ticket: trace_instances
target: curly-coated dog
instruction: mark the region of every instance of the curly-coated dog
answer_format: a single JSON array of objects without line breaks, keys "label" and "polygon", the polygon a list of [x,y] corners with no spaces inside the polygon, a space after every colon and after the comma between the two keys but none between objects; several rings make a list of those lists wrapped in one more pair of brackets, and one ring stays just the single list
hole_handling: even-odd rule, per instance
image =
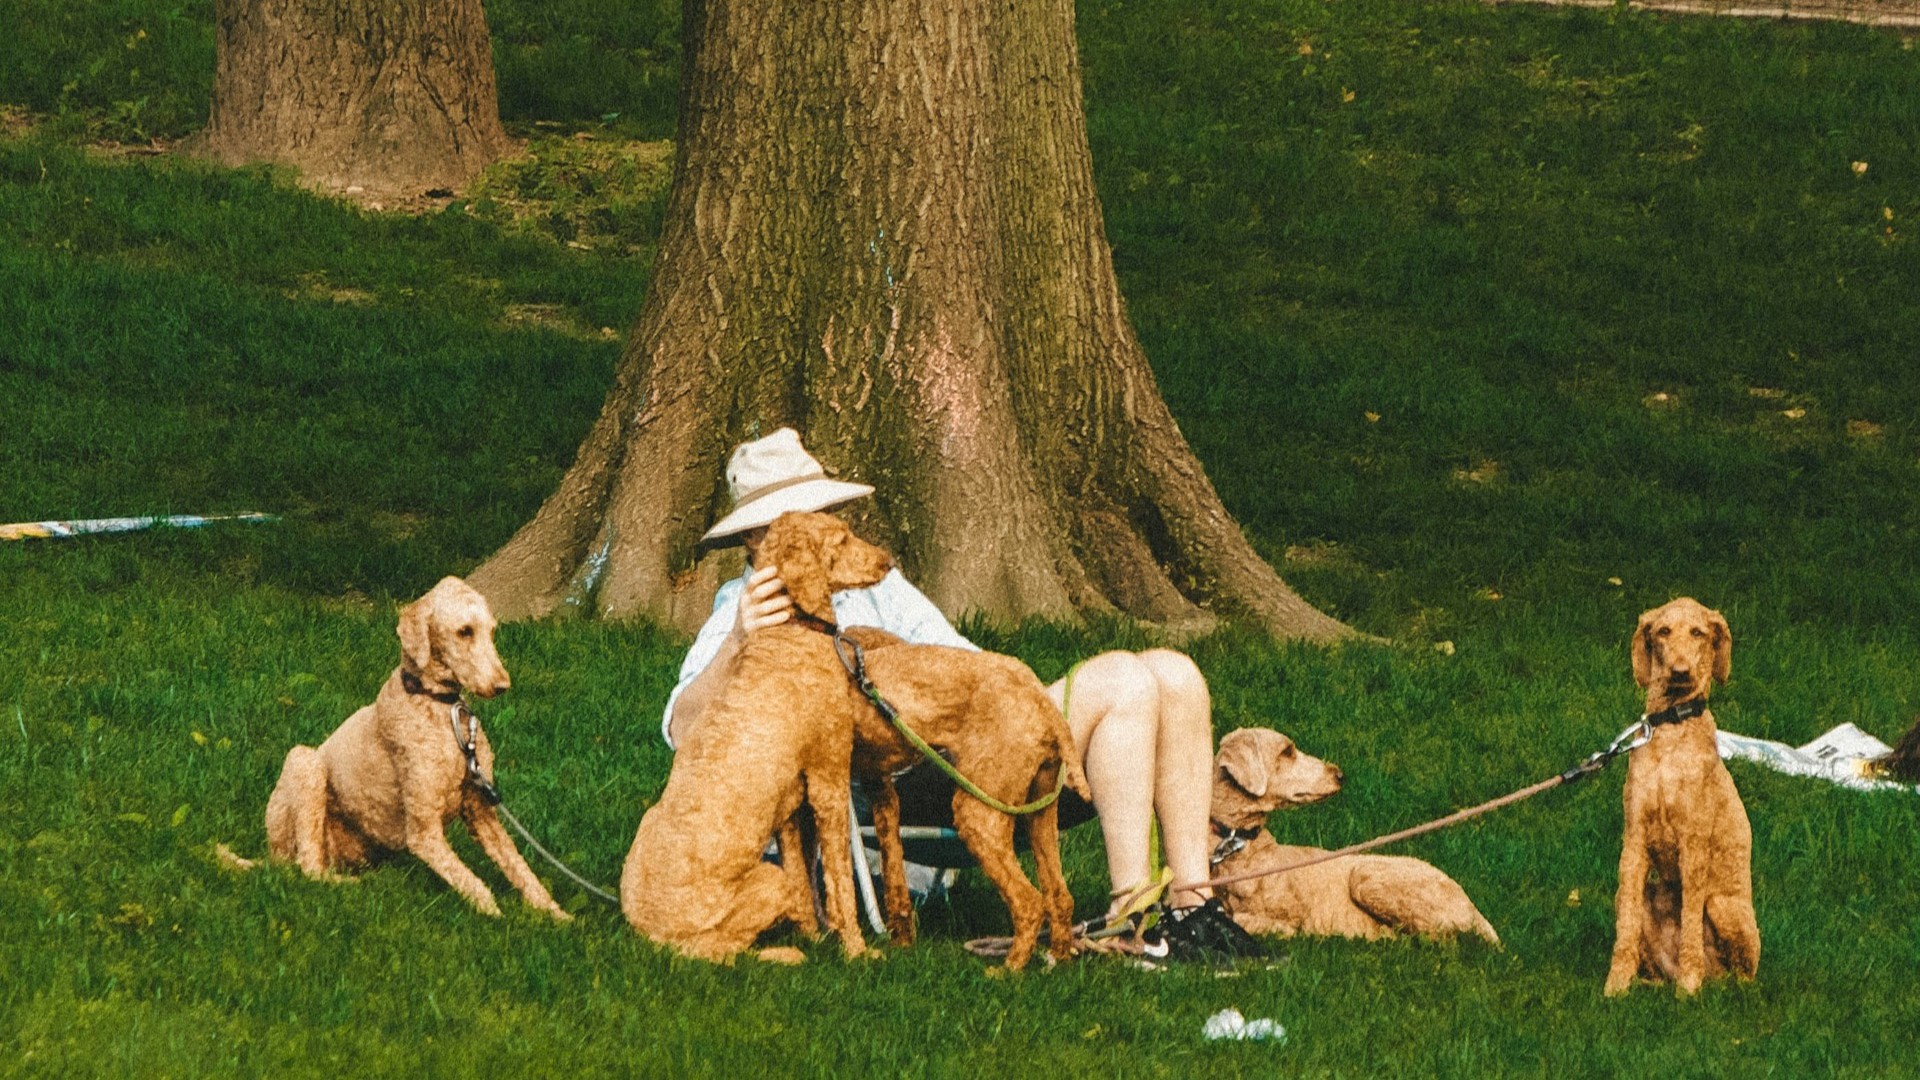
[{"label": "curly-coated dog", "polygon": [[[677,748],[668,782],[658,802],[644,814],[623,869],[619,896],[626,918],[641,934],[691,957],[725,962],[750,948],[758,936],[785,921],[810,934],[815,927],[812,898],[793,814],[804,804],[811,809],[821,852],[828,928],[838,933],[848,956],[865,951],[854,908],[850,836],[850,777],[854,716],[869,707],[835,656],[831,636],[795,620],[755,631],[733,658],[712,706]],[[760,555],[780,568],[796,598],[817,596],[831,619],[830,592],[876,584],[893,566],[885,551],[854,539],[837,520],[825,514],[788,514],[771,524]],[[811,560],[804,568],[785,538],[798,530],[820,531],[830,521],[839,531],[803,546]],[[762,861],[766,843],[779,835],[784,868]],[[790,961],[798,955],[785,950],[763,952],[764,959]]]},{"label": "curly-coated dog", "polygon": [[1674,981],[1680,994],[1694,994],[1707,977],[1730,972],[1749,979],[1758,972],[1760,937],[1752,901],[1750,824],[1735,785],[1716,748],[1717,727],[1705,703],[1712,683],[1731,676],[1731,635],[1725,618],[1688,597],[1643,613],[1632,638],[1631,659],[1634,678],[1644,689],[1649,742],[1630,753],[1624,791],[1625,825],[1616,902],[1616,939],[1604,992],[1610,996],[1626,992],[1636,975],[1657,981]]},{"label": "curly-coated dog", "polygon": [[[1223,887],[1223,903],[1236,921],[1250,932],[1264,934],[1330,936],[1376,939],[1403,932],[1438,938],[1473,932],[1498,947],[1498,936],[1458,883],[1428,863],[1412,857],[1359,854],[1231,884]],[[1232,731],[1223,738],[1217,755],[1210,815],[1219,844],[1215,876],[1228,876],[1300,862],[1325,853],[1323,849],[1279,844],[1264,826],[1271,811],[1316,802],[1339,791],[1344,777],[1338,767],[1299,751],[1290,738],[1270,729],[1251,728]]]},{"label": "curly-coated dog", "polygon": [[[1069,727],[1032,670],[1013,657],[950,647],[910,644],[873,628],[848,628],[846,636],[861,646],[868,677],[903,720],[972,782],[1003,803],[1022,805],[1065,787],[1089,798]],[[1058,857],[1058,802],[1024,816],[1041,886],[1036,890],[1019,865],[1014,840],[1015,818],[958,789],[951,802],[955,828],[1009,907],[1015,935],[1005,966],[1016,971],[1030,959],[1043,919],[1049,926],[1053,959],[1071,956],[1072,899]],[[904,877],[894,772],[923,761],[922,755],[869,702],[855,697],[853,771],[870,793],[877,844],[880,848],[888,927],[894,942],[905,945],[913,940],[912,907]],[[774,522],[760,546],[760,559],[778,567],[802,623],[811,624],[826,641],[833,630],[833,566],[849,552],[864,551],[867,559],[886,558],[883,551],[858,539],[840,520],[828,514],[789,514]],[[831,673],[850,686],[848,672],[834,660]],[[839,835],[823,825],[822,837]]]},{"label": "curly-coated dog", "polygon": [[[463,689],[490,698],[508,690],[511,681],[493,645],[495,621],[484,598],[459,578],[448,577],[402,611],[398,625],[403,660],[381,687],[375,702],[353,713],[319,747],[297,746],[289,752],[265,813],[271,858],[297,864],[309,877],[330,878],[339,870],[361,867],[380,854],[404,850],[416,855],[483,914],[499,915],[499,908],[488,886],[460,860],[447,841],[445,827],[456,816],[529,904],[564,922],[571,918],[553,899],[525,862],[491,806],[468,781],[466,712],[460,703]],[[491,785],[494,754],[485,734],[476,724],[471,733],[480,774]],[[221,855],[237,867],[251,865],[223,850]]]}]

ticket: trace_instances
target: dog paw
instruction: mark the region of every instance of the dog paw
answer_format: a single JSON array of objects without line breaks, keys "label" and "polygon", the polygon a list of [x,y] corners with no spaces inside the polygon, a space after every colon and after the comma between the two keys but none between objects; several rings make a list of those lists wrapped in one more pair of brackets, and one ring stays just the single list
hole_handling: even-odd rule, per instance
[{"label": "dog paw", "polygon": [[790,966],[804,963],[806,956],[798,947],[784,946],[777,946],[757,950],[754,955],[759,961]]},{"label": "dog paw", "polygon": [[570,913],[556,905],[552,905],[544,909],[556,922],[563,923],[567,923],[574,920],[574,916]]}]

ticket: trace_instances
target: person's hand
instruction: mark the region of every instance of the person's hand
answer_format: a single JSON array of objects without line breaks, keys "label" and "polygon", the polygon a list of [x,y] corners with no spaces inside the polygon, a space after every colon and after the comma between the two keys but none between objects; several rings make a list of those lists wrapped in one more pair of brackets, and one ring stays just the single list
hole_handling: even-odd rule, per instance
[{"label": "person's hand", "polygon": [[769,565],[755,570],[747,580],[738,605],[735,633],[746,634],[789,621],[793,603],[776,566]]}]

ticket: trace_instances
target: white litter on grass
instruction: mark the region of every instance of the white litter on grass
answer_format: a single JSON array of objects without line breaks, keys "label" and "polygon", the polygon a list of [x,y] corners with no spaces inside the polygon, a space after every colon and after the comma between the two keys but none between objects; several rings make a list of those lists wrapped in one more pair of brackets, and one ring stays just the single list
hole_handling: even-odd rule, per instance
[{"label": "white litter on grass", "polygon": [[1747,760],[1786,774],[1823,779],[1855,790],[1915,790],[1911,785],[1871,778],[1866,775],[1865,765],[1871,760],[1891,751],[1889,746],[1850,723],[1843,723],[1801,747],[1721,731],[1717,733],[1719,755],[1725,759]]},{"label": "white litter on grass", "polygon": [[1203,1027],[1203,1034],[1207,1040],[1266,1041],[1281,1043],[1286,1041],[1286,1030],[1277,1021],[1269,1018],[1247,1019],[1237,1009],[1229,1008],[1210,1016]]},{"label": "white litter on grass", "polygon": [[159,526],[179,528],[196,528],[218,522],[269,522],[278,520],[275,515],[253,512],[219,515],[171,515],[30,522],[0,524],[0,541],[64,538],[93,534],[134,532]]}]

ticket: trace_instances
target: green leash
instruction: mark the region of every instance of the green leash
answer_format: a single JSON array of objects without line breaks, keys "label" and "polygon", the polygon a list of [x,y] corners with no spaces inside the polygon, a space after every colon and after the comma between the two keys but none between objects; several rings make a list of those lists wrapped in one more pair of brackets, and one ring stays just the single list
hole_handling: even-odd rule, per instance
[{"label": "green leash", "polygon": [[[993,809],[1009,815],[1022,816],[1043,810],[1054,803],[1065,786],[1066,762],[1060,763],[1053,792],[1024,805],[1012,805],[997,799],[969,779],[913,730],[882,695],[866,673],[863,650],[859,644],[836,632],[834,639],[835,652],[860,690],[905,739],[961,789]],[[1070,700],[1071,680],[1081,665],[1077,663],[1068,672],[1063,693],[1062,716]],[[850,662],[840,645],[844,641],[853,647],[853,658]]]}]

